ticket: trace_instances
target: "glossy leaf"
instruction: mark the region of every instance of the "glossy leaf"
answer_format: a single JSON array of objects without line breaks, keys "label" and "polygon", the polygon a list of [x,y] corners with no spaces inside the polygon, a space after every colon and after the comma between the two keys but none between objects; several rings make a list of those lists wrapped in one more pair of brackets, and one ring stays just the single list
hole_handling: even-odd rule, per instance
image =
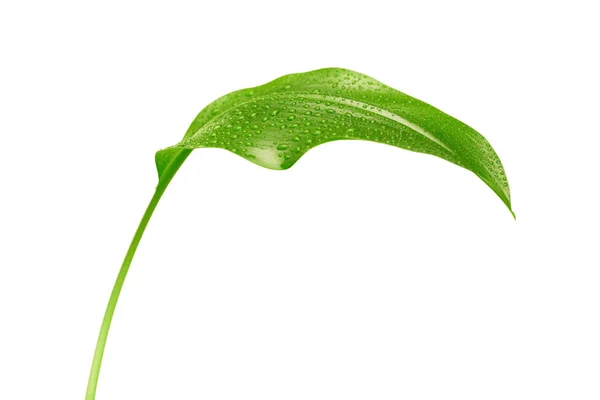
[{"label": "glossy leaf", "polygon": [[287,169],[309,150],[319,144],[335,140],[354,139],[370,140],[440,157],[472,171],[491,187],[511,210],[510,193],[503,167],[495,152],[484,138],[470,127],[429,105],[384,85],[376,80],[352,71],[340,69],[323,69],[305,73],[287,75],[264,85],[231,93],[213,102],[200,112],[179,144],[157,152],[156,163],[159,175],[159,182],[129,247],[111,294],[100,330],[86,392],[86,400],[94,400],[108,334],[120,293],[133,258],[148,223],[161,197],[171,180],[193,149],[201,147],[217,147],[231,151],[259,165],[273,169]]},{"label": "glossy leaf", "polygon": [[181,142],[157,153],[156,160],[159,176],[170,162],[183,151],[204,147],[224,148],[266,168],[275,169],[288,169],[311,148],[329,141],[359,139],[373,141],[439,157],[470,170],[482,179],[502,200],[511,211],[510,191],[505,172],[500,160],[486,139],[472,128],[432,106],[387,86],[363,74],[339,68],[329,68],[303,73],[286,75],[261,86],[235,91],[216,100],[201,111],[191,125]]}]

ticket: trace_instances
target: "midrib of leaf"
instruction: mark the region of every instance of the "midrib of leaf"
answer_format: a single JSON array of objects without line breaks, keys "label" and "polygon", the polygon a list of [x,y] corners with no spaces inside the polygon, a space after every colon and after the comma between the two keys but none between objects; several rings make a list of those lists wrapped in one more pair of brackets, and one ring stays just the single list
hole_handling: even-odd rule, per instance
[{"label": "midrib of leaf", "polygon": [[255,96],[245,101],[239,102],[223,111],[215,114],[212,118],[194,132],[185,136],[181,142],[173,147],[177,147],[181,145],[185,145],[185,142],[201,134],[206,129],[216,124],[219,119],[246,104],[264,100],[278,100],[284,98],[300,98],[334,102],[340,105],[349,106],[354,108],[358,111],[365,112],[383,117],[403,125],[408,128],[432,141],[455,155],[457,153],[432,134],[421,127],[405,118],[394,113],[383,109],[381,106],[354,99],[355,98],[335,96],[326,94],[315,94],[296,91],[285,93],[272,93],[260,96]]}]

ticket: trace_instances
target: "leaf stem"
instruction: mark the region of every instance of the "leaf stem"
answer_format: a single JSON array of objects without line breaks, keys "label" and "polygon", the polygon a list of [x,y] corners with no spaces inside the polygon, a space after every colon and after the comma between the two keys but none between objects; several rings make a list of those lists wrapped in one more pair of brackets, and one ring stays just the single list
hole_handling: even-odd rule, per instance
[{"label": "leaf stem", "polygon": [[85,398],[87,400],[94,400],[102,361],[105,347],[111,323],[119,297],[120,293],[133,258],[147,225],[159,201],[173,177],[192,150],[184,149],[176,153],[162,172],[154,194],[142,218],[129,247],[113,288],[105,313],[101,327],[94,355]]}]

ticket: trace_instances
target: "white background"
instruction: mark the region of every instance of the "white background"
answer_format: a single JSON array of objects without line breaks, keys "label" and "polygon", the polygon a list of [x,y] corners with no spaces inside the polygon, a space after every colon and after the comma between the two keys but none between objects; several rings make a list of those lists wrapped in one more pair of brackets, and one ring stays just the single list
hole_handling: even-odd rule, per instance
[{"label": "white background", "polygon": [[505,165],[512,191],[516,222],[493,192],[472,173],[433,157],[368,142],[335,142],[313,149],[289,171],[267,171],[223,150],[196,150],[181,169],[158,208],[132,266],[113,322],[98,390],[98,400],[165,399],[600,399],[600,285],[598,165],[599,109],[598,15],[593,1],[401,2],[168,2],[5,1],[0,12],[0,399],[82,399],[102,314],[124,253],[155,185],[154,151],[178,142],[197,112],[212,100],[233,90],[261,84],[284,74],[334,66],[357,70],[440,108],[477,129],[491,142]]}]

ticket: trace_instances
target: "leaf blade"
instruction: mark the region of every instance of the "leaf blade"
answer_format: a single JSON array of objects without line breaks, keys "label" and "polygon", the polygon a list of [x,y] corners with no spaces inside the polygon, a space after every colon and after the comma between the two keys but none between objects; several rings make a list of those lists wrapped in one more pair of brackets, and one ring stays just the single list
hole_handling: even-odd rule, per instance
[{"label": "leaf blade", "polygon": [[157,167],[160,175],[161,168],[177,150],[214,147],[226,149],[266,168],[277,169],[288,169],[309,150],[320,144],[336,140],[367,140],[437,156],[473,172],[496,193],[512,213],[509,184],[501,161],[487,140],[474,129],[432,106],[385,85],[363,74],[339,68],[328,68],[309,72],[286,75],[263,85],[233,92],[218,99],[203,109],[193,121],[181,142],[157,153]]}]

